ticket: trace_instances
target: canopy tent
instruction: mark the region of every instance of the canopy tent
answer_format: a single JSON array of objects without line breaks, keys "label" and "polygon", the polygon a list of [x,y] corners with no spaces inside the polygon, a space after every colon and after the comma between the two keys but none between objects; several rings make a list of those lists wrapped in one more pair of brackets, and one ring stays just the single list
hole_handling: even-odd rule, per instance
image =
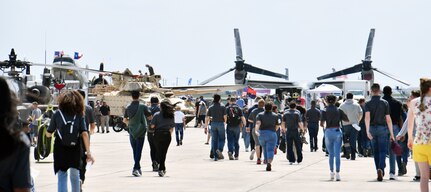
[{"label": "canopy tent", "polygon": [[306,91],[308,92],[306,93],[321,93],[332,94],[330,93],[337,94],[341,94],[342,92],[342,90],[335,86],[330,84],[323,84],[318,87],[314,89]]}]

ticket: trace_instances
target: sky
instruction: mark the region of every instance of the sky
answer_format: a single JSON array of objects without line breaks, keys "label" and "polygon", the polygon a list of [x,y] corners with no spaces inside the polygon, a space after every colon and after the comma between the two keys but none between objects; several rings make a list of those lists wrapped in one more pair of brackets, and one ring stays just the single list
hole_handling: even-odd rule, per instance
[{"label": "sky", "polygon": [[[374,67],[394,75],[410,83],[414,86],[418,86],[420,77],[430,77],[431,65],[427,63],[429,59],[431,40],[431,26],[428,21],[431,16],[431,1],[422,0],[297,0],[273,0],[269,1],[251,0],[161,0],[154,1],[142,0],[76,0],[72,1],[57,0],[34,1],[30,0],[0,1],[0,25],[0,60],[6,60],[11,48],[15,48],[19,59],[39,63],[45,63],[45,49],[47,53],[47,63],[52,63],[55,51],[63,51],[72,56],[74,52],[80,52],[84,56],[77,62],[82,66],[98,69],[101,62],[105,63],[105,70],[122,71],[127,67],[136,73],[139,69],[146,71],[145,64],[152,65],[156,73],[161,74],[167,86],[177,85],[186,85],[189,79],[195,84],[234,66],[235,52],[233,29],[239,28],[241,37],[244,59],[252,65],[281,73],[288,67],[291,81],[314,82],[316,77],[331,72],[331,68],[342,69],[360,63],[364,56],[370,28],[376,28],[372,58]],[[397,82],[377,73],[374,80],[382,85],[403,86]],[[234,84],[233,71],[210,84]],[[272,80],[276,79],[258,75],[250,74],[250,79]],[[41,73],[42,69],[33,66],[32,73]],[[360,74],[348,75],[349,79],[358,79]]]}]

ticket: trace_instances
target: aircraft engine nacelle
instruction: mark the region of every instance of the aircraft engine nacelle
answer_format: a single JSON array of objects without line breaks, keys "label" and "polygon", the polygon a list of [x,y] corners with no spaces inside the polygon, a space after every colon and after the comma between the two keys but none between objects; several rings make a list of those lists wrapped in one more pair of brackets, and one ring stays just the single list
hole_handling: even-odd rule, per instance
[{"label": "aircraft engine nacelle", "polygon": [[234,75],[235,80],[235,84],[243,84],[245,83],[246,75],[247,77],[247,72],[244,70],[235,70]]},{"label": "aircraft engine nacelle", "polygon": [[43,86],[33,86],[29,88],[28,87],[26,94],[26,100],[31,103],[32,102],[37,102],[40,104],[47,104],[51,100],[51,96],[50,91],[47,87]]}]

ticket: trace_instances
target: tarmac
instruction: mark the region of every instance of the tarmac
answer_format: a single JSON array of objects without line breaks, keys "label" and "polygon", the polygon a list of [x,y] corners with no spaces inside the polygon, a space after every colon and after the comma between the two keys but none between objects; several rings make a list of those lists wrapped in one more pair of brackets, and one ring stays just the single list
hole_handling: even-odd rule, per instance
[{"label": "tarmac", "polygon": [[[359,157],[354,161],[343,158],[341,162],[341,182],[330,181],[328,159],[320,149],[316,152],[310,152],[308,144],[303,146],[304,159],[302,163],[290,165],[286,158],[286,154],[279,151],[274,159],[271,172],[265,171],[266,165],[256,165],[256,157],[252,162],[249,158],[250,152],[245,152],[244,143],[240,138],[240,153],[239,160],[227,160],[227,146],[225,145],[224,160],[214,161],[209,158],[210,145],[204,145],[206,137],[202,128],[190,128],[185,129],[183,145],[176,147],[175,134],[172,135],[172,140],[167,156],[165,177],[159,177],[157,172],[152,172],[151,161],[149,155],[149,143],[145,141],[141,164],[143,173],[141,177],[132,177],[133,157],[128,135],[125,131],[118,133],[112,131],[108,134],[95,133],[91,138],[91,150],[96,161],[87,172],[85,184],[82,191],[94,192],[165,191],[173,192],[182,191],[194,191],[198,192],[223,191],[239,192],[252,191],[288,191],[292,190],[301,192],[316,191],[322,192],[327,191],[388,191],[392,192],[401,191],[419,191],[419,182],[411,181],[415,174],[413,161],[409,159],[407,176],[398,177],[396,181],[390,181],[387,173],[383,182],[377,182],[373,158],[363,158]],[[32,171],[35,176],[36,191],[46,192],[57,191],[57,178],[54,176],[52,154],[47,158],[38,162],[31,158],[31,165]],[[318,139],[322,139],[322,131],[320,130]],[[386,172],[389,173],[388,158]]]}]

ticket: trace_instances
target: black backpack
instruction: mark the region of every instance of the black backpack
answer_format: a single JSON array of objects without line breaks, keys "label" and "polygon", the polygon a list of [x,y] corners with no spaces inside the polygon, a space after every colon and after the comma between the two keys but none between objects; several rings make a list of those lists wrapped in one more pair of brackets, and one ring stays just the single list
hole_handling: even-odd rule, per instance
[{"label": "black backpack", "polygon": [[62,142],[62,143],[64,146],[73,147],[77,145],[79,141],[79,135],[80,137],[79,129],[74,129],[74,123],[76,118],[76,114],[74,117],[72,121],[66,121],[61,111],[59,109],[59,112],[63,120],[63,124],[64,123],[57,131],[57,133]]},{"label": "black backpack", "polygon": [[240,111],[241,109],[239,107],[235,106],[230,106],[229,108],[228,106],[227,119],[227,124],[232,126],[236,126],[240,125],[241,121]]}]

